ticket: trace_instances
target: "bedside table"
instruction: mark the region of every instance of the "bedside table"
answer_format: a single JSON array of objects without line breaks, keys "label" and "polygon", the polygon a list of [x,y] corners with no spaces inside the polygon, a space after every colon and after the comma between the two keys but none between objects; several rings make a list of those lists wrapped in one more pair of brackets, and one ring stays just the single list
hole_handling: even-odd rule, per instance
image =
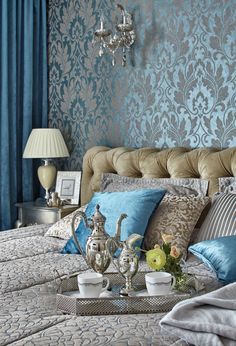
[{"label": "bedside table", "polygon": [[79,205],[66,205],[59,208],[55,207],[48,207],[45,202],[40,201],[40,202],[36,200],[35,202],[30,202],[18,203],[15,205],[18,209],[18,219],[15,224],[15,228],[27,226],[34,224],[47,224],[54,223],[79,208]]}]

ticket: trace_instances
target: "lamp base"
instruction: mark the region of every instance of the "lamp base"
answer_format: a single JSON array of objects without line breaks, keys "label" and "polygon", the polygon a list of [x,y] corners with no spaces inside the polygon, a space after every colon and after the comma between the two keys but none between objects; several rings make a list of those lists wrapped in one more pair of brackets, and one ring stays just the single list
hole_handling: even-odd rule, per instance
[{"label": "lamp base", "polygon": [[49,191],[50,188],[54,186],[55,181],[56,177],[56,173],[57,171],[55,166],[48,161],[50,160],[44,160],[45,164],[39,167],[38,170],[38,176],[40,183],[42,186],[46,191],[45,199],[47,199],[48,200],[50,196]]}]

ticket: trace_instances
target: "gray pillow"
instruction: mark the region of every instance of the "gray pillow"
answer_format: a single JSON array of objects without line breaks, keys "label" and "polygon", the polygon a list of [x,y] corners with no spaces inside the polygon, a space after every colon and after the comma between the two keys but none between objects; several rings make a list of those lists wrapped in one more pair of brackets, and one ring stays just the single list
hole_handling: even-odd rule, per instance
[{"label": "gray pillow", "polygon": [[220,178],[219,179],[219,192],[224,193],[235,193],[236,195],[236,177],[222,177]]},{"label": "gray pillow", "polygon": [[168,193],[179,196],[188,196],[192,195],[197,196],[197,195],[206,196],[208,187],[208,182],[207,180],[192,178],[179,178],[181,179],[173,178],[150,178],[152,179],[126,177],[111,173],[105,173],[102,175],[101,186],[101,191],[104,192],[127,191],[138,189],[143,189],[150,188],[148,189],[165,188]]}]

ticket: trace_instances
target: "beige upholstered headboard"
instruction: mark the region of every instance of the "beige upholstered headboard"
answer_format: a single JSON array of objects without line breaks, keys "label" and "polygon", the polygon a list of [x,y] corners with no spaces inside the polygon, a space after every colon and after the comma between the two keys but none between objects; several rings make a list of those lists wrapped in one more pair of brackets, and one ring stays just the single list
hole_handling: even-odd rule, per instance
[{"label": "beige upholstered headboard", "polygon": [[156,178],[170,177],[177,178],[186,178],[190,177],[206,179],[209,180],[209,189],[208,194],[210,196],[218,190],[218,178],[228,176],[236,176],[236,148],[230,148],[222,150],[213,148],[201,148],[197,149],[181,148],[162,149],[154,148],[144,148],[138,149],[121,147],[112,149],[107,147],[97,146],[88,150],[84,157],[83,164],[83,169],[81,193],[81,205],[86,204],[92,196],[94,191],[99,191],[100,187],[100,182],[102,173],[116,173],[120,175],[131,177]]}]

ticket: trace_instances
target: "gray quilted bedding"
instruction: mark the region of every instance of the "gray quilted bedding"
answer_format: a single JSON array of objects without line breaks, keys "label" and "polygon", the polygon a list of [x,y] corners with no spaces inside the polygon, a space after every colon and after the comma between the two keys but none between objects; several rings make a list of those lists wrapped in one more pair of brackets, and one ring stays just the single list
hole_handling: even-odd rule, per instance
[{"label": "gray quilted bedding", "polygon": [[[158,323],[164,314],[117,315],[93,317],[79,317],[62,314],[56,311],[55,297],[55,277],[61,276],[79,271],[89,270],[82,257],[77,255],[61,255],[60,251],[64,245],[65,241],[50,237],[43,237],[49,225],[39,225],[13,230],[0,232],[0,339],[0,345],[41,345],[45,346],[72,345],[110,345],[121,346],[128,345],[133,346],[140,345],[144,346],[149,345],[163,346],[170,345],[186,345],[186,343],[172,336],[162,334]],[[188,262],[188,271],[197,273],[206,284],[208,288],[212,289],[217,286],[214,275],[206,270],[204,266],[190,258]]]}]

